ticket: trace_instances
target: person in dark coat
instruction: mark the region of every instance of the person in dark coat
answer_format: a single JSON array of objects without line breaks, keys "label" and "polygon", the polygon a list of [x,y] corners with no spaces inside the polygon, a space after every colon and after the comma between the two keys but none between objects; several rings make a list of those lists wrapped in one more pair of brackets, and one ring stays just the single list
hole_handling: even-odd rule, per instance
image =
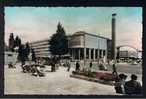
[{"label": "person in dark coat", "polygon": [[51,64],[50,62],[51,68],[51,72],[55,72],[55,67],[56,61],[54,56],[51,60]]},{"label": "person in dark coat", "polygon": [[131,80],[126,82],[124,87],[125,89],[125,93],[130,95],[135,94],[141,94],[142,92],[142,87],[139,81],[137,81],[137,76],[134,74],[131,75]]},{"label": "person in dark coat", "polygon": [[80,69],[80,65],[78,60],[76,63],[76,71],[79,71]]},{"label": "person in dark coat", "polygon": [[92,60],[90,63],[90,68],[92,68]]}]

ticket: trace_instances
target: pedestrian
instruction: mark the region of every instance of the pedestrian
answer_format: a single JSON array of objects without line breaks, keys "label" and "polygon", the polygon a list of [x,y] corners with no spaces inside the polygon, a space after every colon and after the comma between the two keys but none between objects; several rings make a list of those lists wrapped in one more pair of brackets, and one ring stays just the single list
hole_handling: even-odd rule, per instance
[{"label": "pedestrian", "polygon": [[92,60],[90,63],[90,70],[92,67]]},{"label": "pedestrian", "polygon": [[116,93],[126,94],[125,93],[125,89],[124,88],[127,76],[128,75],[123,74],[119,74],[119,78],[118,81],[115,82],[115,87]]},{"label": "pedestrian", "polygon": [[89,65],[89,70],[88,70],[90,73],[92,66],[92,60]]},{"label": "pedestrian", "polygon": [[80,69],[80,65],[78,60],[76,63],[76,71],[79,71]]},{"label": "pedestrian", "polygon": [[124,87],[125,89],[125,93],[129,95],[134,95],[137,94],[135,95],[140,94],[142,93],[142,87],[139,81],[137,81],[137,76],[134,74],[131,75],[131,80],[130,80],[126,82]]},{"label": "pedestrian", "polygon": [[118,75],[117,70],[115,69],[117,69],[114,63],[113,66],[113,73],[112,71],[113,75]]},{"label": "pedestrian", "polygon": [[69,60],[67,62],[67,67],[68,67],[67,71],[69,72],[71,67]]},{"label": "pedestrian", "polygon": [[55,63],[53,59],[51,59],[51,72],[55,72]]}]

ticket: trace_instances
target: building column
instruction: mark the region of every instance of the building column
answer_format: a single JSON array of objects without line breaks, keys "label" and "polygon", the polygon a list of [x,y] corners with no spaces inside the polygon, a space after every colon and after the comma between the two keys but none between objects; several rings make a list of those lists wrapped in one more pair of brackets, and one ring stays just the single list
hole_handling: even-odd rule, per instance
[{"label": "building column", "polygon": [[73,48],[73,58],[75,61],[75,48]]},{"label": "building column", "polygon": [[100,53],[100,49],[98,49],[97,52],[98,56],[97,54],[97,61],[99,65]]},{"label": "building column", "polygon": [[101,50],[101,56],[103,59],[103,50]]},{"label": "building column", "polygon": [[73,51],[71,47],[70,51],[71,49],[71,55],[73,61]]},{"label": "building column", "polygon": [[78,57],[80,61],[80,47],[78,50]]},{"label": "building column", "polygon": [[95,50],[97,49],[93,49],[93,59],[95,62]]},{"label": "building column", "polygon": [[97,59],[101,58],[100,57],[100,50],[98,48],[97,53],[98,54]]},{"label": "building column", "polygon": [[106,63],[107,61],[107,50],[105,50],[105,51]]},{"label": "building column", "polygon": [[86,60],[86,48],[84,48],[84,60]]},{"label": "building column", "polygon": [[91,60],[91,49],[89,47],[89,60]]}]

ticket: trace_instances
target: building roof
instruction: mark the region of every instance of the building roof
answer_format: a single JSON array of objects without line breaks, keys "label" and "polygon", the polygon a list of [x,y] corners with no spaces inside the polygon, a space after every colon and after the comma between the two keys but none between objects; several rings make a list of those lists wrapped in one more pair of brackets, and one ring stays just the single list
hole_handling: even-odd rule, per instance
[{"label": "building roof", "polygon": [[[80,31],[76,32],[72,35],[66,35],[69,37],[81,35],[87,34],[86,35],[94,36],[105,39],[110,40],[111,40],[111,39],[101,36],[89,33],[88,33],[84,31]],[[38,43],[46,41],[49,41],[51,39],[47,38],[49,39],[45,39],[31,42],[30,44]]]},{"label": "building roof", "polygon": [[77,31],[79,32],[75,32],[72,36],[80,35],[84,35],[84,34],[92,36],[95,36],[101,38],[110,40],[110,39],[105,37],[93,34],[85,32],[86,31]]},{"label": "building roof", "polygon": [[48,39],[46,39],[35,41],[34,41],[29,44],[39,43],[47,41],[49,41],[49,37]]}]

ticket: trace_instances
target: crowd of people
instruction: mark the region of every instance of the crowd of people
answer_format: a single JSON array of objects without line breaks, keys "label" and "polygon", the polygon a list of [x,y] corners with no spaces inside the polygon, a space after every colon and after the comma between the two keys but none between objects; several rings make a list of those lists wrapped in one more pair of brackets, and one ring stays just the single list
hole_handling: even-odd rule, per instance
[{"label": "crowd of people", "polygon": [[119,74],[118,73],[116,69],[117,69],[114,63],[113,65],[113,72],[112,72],[115,83],[115,89],[116,93],[124,94],[133,95],[142,94],[142,87],[141,83],[136,79],[138,78],[137,75],[133,74],[131,74],[131,80],[127,81],[126,82],[127,76],[127,75],[123,73]]},{"label": "crowd of people", "polygon": [[137,75],[133,74],[131,75],[131,79],[128,81],[126,81],[127,77],[127,75],[123,74],[119,74],[119,78],[115,81],[115,87],[116,93],[125,94],[131,95],[135,95],[140,94],[138,95],[142,94],[142,86],[141,83],[136,79],[138,78]]}]

